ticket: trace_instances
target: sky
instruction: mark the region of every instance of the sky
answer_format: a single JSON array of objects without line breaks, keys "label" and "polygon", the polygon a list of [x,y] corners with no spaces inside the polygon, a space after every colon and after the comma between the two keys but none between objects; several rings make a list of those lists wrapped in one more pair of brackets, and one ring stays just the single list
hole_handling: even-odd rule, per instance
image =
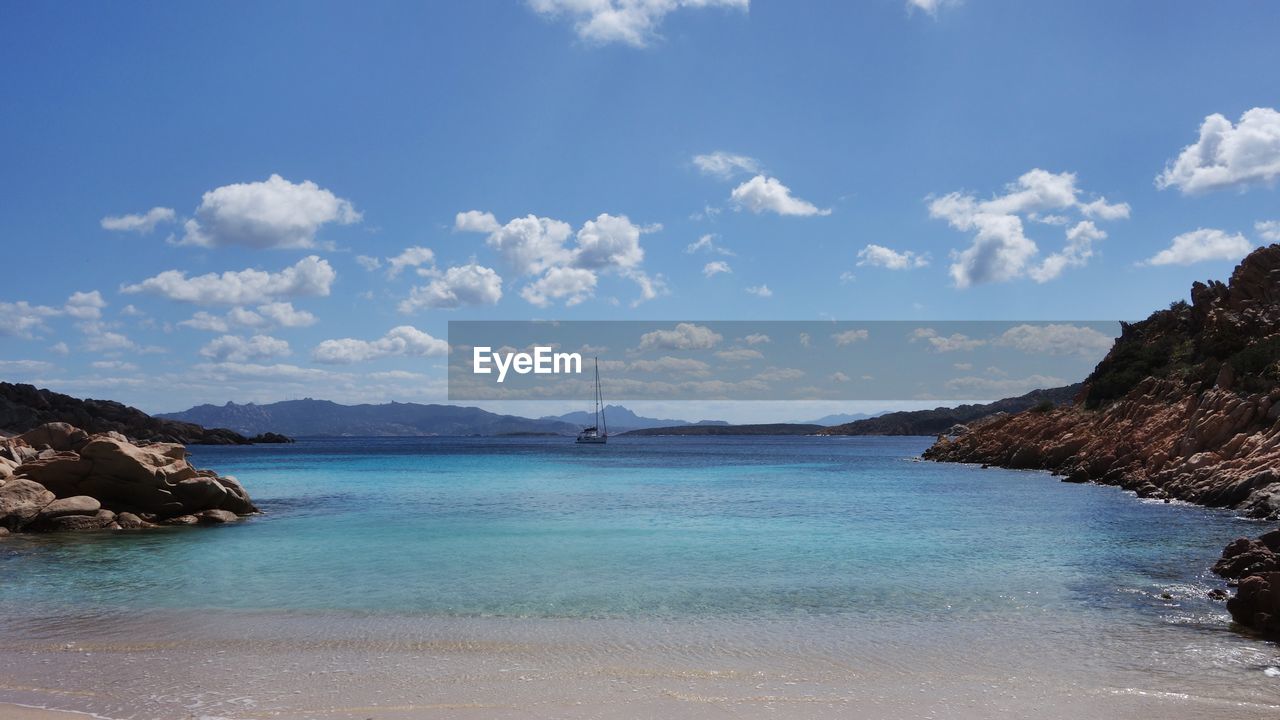
[{"label": "sky", "polygon": [[1045,321],[1136,320],[1187,295],[1193,280],[1223,279],[1252,247],[1280,240],[1279,4],[1255,2],[1018,2],[1011,0],[869,0],[857,3],[768,0],[488,0],[464,3],[218,2],[0,2],[0,225],[6,278],[0,289],[0,377],[77,395],[117,399],[156,413],[211,403],[318,397],[342,402],[443,401],[449,320],[778,320]]}]

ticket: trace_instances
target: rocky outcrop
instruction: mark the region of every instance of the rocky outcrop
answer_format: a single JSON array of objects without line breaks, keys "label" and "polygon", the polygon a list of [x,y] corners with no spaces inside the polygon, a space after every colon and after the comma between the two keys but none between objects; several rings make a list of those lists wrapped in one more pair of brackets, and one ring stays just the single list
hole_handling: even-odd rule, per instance
[{"label": "rocky outcrop", "polygon": [[1274,530],[1255,540],[1244,538],[1237,539],[1224,549],[1221,559],[1214,565],[1213,571],[1237,586],[1236,595],[1227,601],[1227,608],[1236,622],[1266,636],[1280,638],[1280,530]]},{"label": "rocky outcrop", "polygon": [[277,435],[272,439],[252,440],[234,431],[216,428],[207,428],[189,422],[153,417],[135,408],[111,401],[89,399],[83,400],[29,385],[0,382],[0,430],[12,433],[22,433],[46,423],[66,423],[82,429],[88,434],[115,432],[134,440],[144,442],[165,442],[187,444],[249,444],[253,442],[280,442],[289,440]]},{"label": "rocky outcrop", "polygon": [[1265,518],[1280,515],[1280,244],[1254,250],[1234,271],[1229,283],[1194,284],[1191,304],[1177,303],[1142,322],[1124,325],[1122,335],[1086,381],[1077,401],[1068,407],[1035,409],[971,424],[967,433],[941,438],[924,454],[929,459],[1052,471],[1074,482],[1092,481],[1125,487],[1147,497],[1179,499],[1210,506],[1238,508],[1250,516]]},{"label": "rocky outcrop", "polygon": [[[1190,303],[1178,302],[1140,322],[1123,325],[1122,335],[1084,383],[1080,396],[1070,407],[1034,409],[973,424],[964,433],[940,437],[924,454],[927,459],[1051,471],[1072,482],[1094,482],[1125,487],[1144,497],[1183,500],[1208,506],[1236,508],[1250,517],[1280,518],[1280,244],[1256,249],[1236,267],[1229,282],[1194,283]],[[1280,563],[1275,562],[1280,533],[1272,533],[1257,541],[1238,540],[1228,547],[1215,570],[1239,582],[1229,607],[1237,622],[1273,635],[1280,631]]]},{"label": "rocky outcrop", "polygon": [[165,524],[216,524],[228,522],[258,511],[237,479],[190,466],[184,446],[172,443],[136,445],[117,432],[91,434],[66,423],[47,423],[12,439],[0,440],[0,526],[9,531],[34,532],[106,529],[133,529]]}]

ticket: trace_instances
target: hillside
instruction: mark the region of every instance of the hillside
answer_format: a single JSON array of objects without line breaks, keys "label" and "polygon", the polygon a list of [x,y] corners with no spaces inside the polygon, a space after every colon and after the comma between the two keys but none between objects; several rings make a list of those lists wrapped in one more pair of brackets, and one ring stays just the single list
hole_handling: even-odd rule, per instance
[{"label": "hillside", "polygon": [[247,404],[201,405],[182,412],[163,414],[158,417],[175,420],[228,427],[245,434],[255,434],[269,430],[292,436],[364,436],[499,435],[535,433],[574,434],[580,429],[578,425],[554,419],[535,420],[516,416],[495,414],[478,408],[433,404],[399,403],[348,405],[310,398],[266,404]]},{"label": "hillside", "polygon": [[1035,390],[1024,395],[985,404],[967,404],[949,408],[943,407],[927,410],[890,412],[885,414],[823,429],[819,434],[828,435],[936,435],[946,432],[955,425],[964,424],[999,413],[1017,413],[1037,406],[1047,401],[1055,405],[1070,404],[1082,388],[1082,384],[1078,383],[1058,388]]},{"label": "hillside", "polygon": [[814,434],[823,429],[820,425],[785,423],[775,423],[771,424],[745,424],[741,425],[721,424],[703,424],[653,428],[630,431],[625,435],[646,436],[723,436],[746,435],[807,435]]},{"label": "hillside", "polygon": [[[184,444],[248,444],[254,441],[237,432],[219,428],[206,428],[198,424],[151,416],[135,408],[113,401],[89,399],[83,400],[30,385],[0,382],[0,429],[8,433],[19,434],[49,422],[65,422],[92,434],[116,431],[135,441],[158,442],[172,442]],[[271,432],[271,427],[252,433]],[[275,441],[261,437],[258,441]]]}]

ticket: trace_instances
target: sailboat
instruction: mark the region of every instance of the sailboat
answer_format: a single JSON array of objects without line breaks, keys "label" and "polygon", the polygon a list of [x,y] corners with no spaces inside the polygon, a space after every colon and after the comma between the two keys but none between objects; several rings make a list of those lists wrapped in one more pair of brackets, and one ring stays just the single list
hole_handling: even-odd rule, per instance
[{"label": "sailboat", "polygon": [[576,439],[576,443],[585,444],[603,444],[607,442],[607,420],[605,419],[597,357],[595,361],[595,395],[594,400],[595,424],[581,430]]}]

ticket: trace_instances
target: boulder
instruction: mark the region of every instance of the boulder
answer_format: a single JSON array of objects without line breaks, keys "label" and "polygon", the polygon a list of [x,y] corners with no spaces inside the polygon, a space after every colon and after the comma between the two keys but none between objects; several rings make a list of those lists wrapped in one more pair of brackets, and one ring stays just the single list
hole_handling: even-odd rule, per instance
[{"label": "boulder", "polygon": [[101,508],[101,504],[97,499],[87,496],[75,496],[54,500],[42,509],[39,514],[40,519],[54,518],[69,515],[95,515]]},{"label": "boulder", "polygon": [[66,515],[40,520],[38,524],[43,531],[51,532],[97,530],[107,529],[115,523],[116,516],[112,511],[103,509],[91,515]]},{"label": "boulder", "polygon": [[155,524],[145,521],[137,515],[129,512],[122,512],[117,515],[116,520],[117,524],[123,529],[139,529],[156,527]]},{"label": "boulder", "polygon": [[79,448],[89,437],[88,433],[65,422],[50,422],[39,426],[18,436],[18,438],[33,447],[47,446],[56,451],[73,451]]},{"label": "boulder", "polygon": [[24,478],[15,478],[0,486],[0,525],[11,530],[19,529],[35,518],[43,508],[55,499],[54,494],[40,484]]},{"label": "boulder", "polygon": [[30,460],[15,468],[14,474],[40,483],[60,497],[68,497],[83,494],[78,487],[81,482],[87,478],[93,466],[91,462],[83,458],[74,452],[56,452],[49,456]]},{"label": "boulder", "polygon": [[194,515],[186,514],[168,518],[160,522],[161,525],[175,526],[194,525],[199,523],[199,519]]},{"label": "boulder", "polygon": [[239,516],[229,511],[214,509],[203,511],[196,516],[200,524],[223,524],[239,521]]},{"label": "boulder", "polygon": [[1268,572],[1246,577],[1239,582],[1236,595],[1228,600],[1226,606],[1232,617],[1236,622],[1269,637],[1280,637],[1280,572]]}]

